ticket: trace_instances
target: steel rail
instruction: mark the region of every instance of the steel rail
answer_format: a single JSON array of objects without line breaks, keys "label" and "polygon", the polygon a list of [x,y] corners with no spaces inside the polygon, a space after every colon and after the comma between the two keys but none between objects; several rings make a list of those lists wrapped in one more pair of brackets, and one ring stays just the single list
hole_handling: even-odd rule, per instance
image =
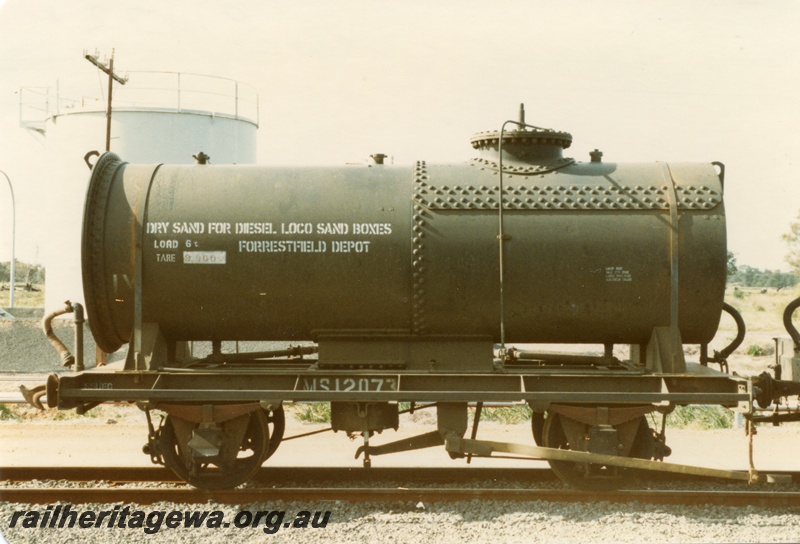
[{"label": "steel rail", "polygon": [[[469,467],[461,465],[457,467],[372,467],[368,470],[358,467],[262,467],[253,478],[252,482],[274,484],[307,482],[378,482],[397,481],[409,483],[446,483],[451,484],[469,481],[520,482],[532,483],[539,482],[557,482],[557,478],[551,469],[546,467],[512,468]],[[165,467],[152,465],[141,467],[0,467],[0,482],[30,482],[34,480],[45,480],[77,482],[104,482],[127,483],[149,482],[162,483],[184,483],[172,471]],[[641,472],[639,480],[649,482],[713,482],[719,479],[708,476],[654,472]],[[800,485],[800,472],[770,471],[772,475],[777,474]]]},{"label": "steel rail", "polygon": [[[535,483],[559,481],[551,469],[544,467],[516,468],[466,467],[462,465],[457,467],[373,467],[368,470],[358,467],[262,467],[252,479],[253,483],[266,483],[273,485],[291,483],[320,483],[330,481],[343,483],[366,482],[445,483],[462,483],[467,481],[492,482],[514,482]],[[151,483],[183,483],[172,471],[164,467],[152,465],[139,467],[35,466],[0,467],[0,482],[30,482],[37,480],[80,482]],[[642,472],[637,480],[645,482],[715,482],[720,480],[709,476],[652,472]],[[800,485],[800,472],[770,471],[772,475],[777,474]]]},{"label": "steel rail", "polygon": [[[469,480],[483,481],[536,482],[557,481],[556,477],[549,468],[467,468],[463,467],[438,468],[424,467],[379,467],[365,470],[361,467],[264,467],[253,477],[252,482],[276,484],[285,483],[337,481],[342,482],[386,481],[451,483]],[[30,482],[34,480],[43,480],[81,482],[98,482],[102,481],[120,483],[152,482],[163,483],[184,483],[171,470],[160,466],[137,467],[0,467],[0,481],[17,482]]]},{"label": "steel rail", "polygon": [[222,504],[244,504],[260,502],[289,501],[400,502],[457,502],[479,500],[485,501],[524,502],[540,501],[570,503],[596,503],[600,501],[618,503],[670,504],[675,505],[700,504],[728,506],[800,507],[800,492],[781,492],[729,490],[627,490],[602,492],[570,489],[446,488],[413,488],[409,487],[377,488],[352,487],[340,488],[299,487],[285,488],[249,488],[224,491],[204,491],[186,487],[167,488],[113,487],[67,488],[0,488],[0,501],[31,504],[51,504],[57,502],[66,502],[72,504],[101,503],[119,503],[152,504],[158,502],[197,504],[213,501]]},{"label": "steel rail", "polygon": [[[252,480],[259,483],[316,482],[334,481],[339,482],[387,481],[451,483],[469,480],[485,481],[536,482],[557,481],[556,477],[549,468],[495,468],[473,467],[376,467],[366,470],[360,467],[262,467]],[[171,483],[183,483],[172,471],[164,467],[155,465],[139,467],[88,467],[78,466],[70,467],[40,466],[0,467],[0,481],[19,482],[29,482],[35,480],[45,480],[79,482],[101,481],[121,483],[146,482]]]}]

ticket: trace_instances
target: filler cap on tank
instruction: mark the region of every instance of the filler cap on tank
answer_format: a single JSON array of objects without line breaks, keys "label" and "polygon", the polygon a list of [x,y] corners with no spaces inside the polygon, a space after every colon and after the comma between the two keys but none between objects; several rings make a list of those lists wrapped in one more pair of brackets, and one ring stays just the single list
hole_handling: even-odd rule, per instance
[{"label": "filler cap on tank", "polygon": [[207,164],[210,160],[210,156],[209,156],[202,151],[201,151],[197,154],[192,156],[195,160],[197,164],[202,165],[203,165]]},{"label": "filler cap on tank", "polygon": [[[555,130],[529,126],[503,132],[503,161],[515,161],[533,164],[542,164],[563,159],[562,149],[569,148],[572,142],[572,137],[569,133]],[[479,150],[483,158],[497,160],[500,140],[500,130],[476,133],[470,140],[473,148]],[[519,122],[525,124],[524,104],[520,104]]]}]

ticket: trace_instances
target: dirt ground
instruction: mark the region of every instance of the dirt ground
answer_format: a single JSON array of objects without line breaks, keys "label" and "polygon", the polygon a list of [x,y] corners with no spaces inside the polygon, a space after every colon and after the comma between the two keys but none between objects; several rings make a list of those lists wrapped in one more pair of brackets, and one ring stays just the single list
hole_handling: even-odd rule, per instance
[{"label": "dirt ground", "polygon": [[[55,419],[53,412],[28,418],[24,421],[6,420],[0,422],[0,466],[150,466],[150,459],[140,451],[146,441],[147,429],[144,413],[132,406],[101,406],[85,416],[76,416],[69,412],[61,412],[63,419]],[[705,430],[667,430],[667,442],[674,452],[666,461],[717,468],[746,470],[748,466],[747,439],[743,429]],[[267,463],[271,466],[327,466],[360,467],[362,462],[354,458],[355,450],[362,444],[360,437],[352,441],[343,433],[328,432],[304,438],[284,441],[276,453]],[[760,470],[800,470],[800,459],[795,453],[800,447],[800,426],[773,427],[761,426],[755,439],[755,466]],[[452,461],[442,447],[372,458],[374,466],[457,466],[465,461]],[[376,445],[430,431],[435,429],[435,413],[421,412],[413,415],[402,415],[399,431],[388,430],[372,438],[371,444]],[[479,439],[514,442],[533,445],[529,423],[509,424],[483,421],[478,434]],[[545,466],[542,462],[516,460],[475,458],[471,466],[484,467],[528,467]],[[293,409],[289,407],[285,437],[327,428],[326,424],[304,423],[291,416]]]}]

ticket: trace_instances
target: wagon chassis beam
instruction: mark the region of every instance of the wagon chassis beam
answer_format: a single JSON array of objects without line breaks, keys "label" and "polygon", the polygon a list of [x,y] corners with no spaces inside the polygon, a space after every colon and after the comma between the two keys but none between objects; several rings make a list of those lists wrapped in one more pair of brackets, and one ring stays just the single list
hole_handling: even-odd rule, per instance
[{"label": "wagon chassis beam", "polygon": [[50,375],[47,385],[48,406],[67,409],[98,402],[151,402],[206,403],[306,401],[384,402],[435,402],[445,400],[449,402],[506,402],[600,404],[715,404],[730,406],[751,402],[752,388],[748,380],[724,375],[656,375],[611,373],[591,376],[584,375],[525,373],[485,374],[425,373],[281,371],[242,372],[219,371],[163,372],[122,372],[91,371],[75,374]]}]

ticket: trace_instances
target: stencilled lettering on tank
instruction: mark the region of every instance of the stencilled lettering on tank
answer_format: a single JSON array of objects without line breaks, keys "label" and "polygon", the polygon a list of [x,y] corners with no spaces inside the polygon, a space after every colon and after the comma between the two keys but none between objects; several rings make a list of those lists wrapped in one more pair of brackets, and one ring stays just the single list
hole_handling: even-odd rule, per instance
[{"label": "stencilled lettering on tank", "polygon": [[238,240],[238,249],[239,253],[323,253],[327,252],[327,242],[323,241],[299,240]]},{"label": "stencilled lettering on tank", "polygon": [[[325,221],[317,222],[299,221],[275,223],[266,221],[241,222],[211,221],[201,222],[155,221],[146,223],[146,233],[156,236],[148,244],[155,252],[156,263],[210,264],[227,264],[227,259],[224,252],[208,251],[185,251],[182,256],[176,253],[179,249],[194,250],[202,249],[200,245],[205,245],[204,238],[197,242],[194,235],[209,235],[218,238],[234,237],[238,253],[350,254],[363,255],[374,253],[376,238],[393,234],[393,223]],[[163,238],[158,235],[192,235],[192,238]]]},{"label": "stencilled lettering on tank", "polygon": [[183,264],[225,265],[227,261],[227,253],[224,251],[183,251]]},{"label": "stencilled lettering on tank", "polygon": [[178,240],[162,240],[158,239],[153,241],[153,249],[176,249],[180,246]]},{"label": "stencilled lettering on tank", "polygon": [[168,234],[169,226],[169,222],[148,222],[146,225],[146,234]]},{"label": "stencilled lettering on tank", "polygon": [[352,223],[352,230],[353,234],[366,235],[390,235],[392,232],[392,227],[391,223]]},{"label": "stencilled lettering on tank", "polygon": [[237,222],[235,225],[235,234],[255,234],[259,235],[266,234],[275,234],[276,232],[272,223],[268,222]]},{"label": "stencilled lettering on tank", "polygon": [[313,234],[313,227],[312,223],[298,223],[292,222],[290,223],[281,223],[281,226],[280,230],[281,234]]},{"label": "stencilled lettering on tank", "polygon": [[331,252],[336,253],[369,253],[370,241],[342,241],[336,240],[331,242]]},{"label": "stencilled lettering on tank", "polygon": [[201,222],[172,222],[172,234],[204,234],[206,231],[206,227],[205,223]]},{"label": "stencilled lettering on tank", "polygon": [[226,222],[208,222],[208,234],[231,234],[231,224]]},{"label": "stencilled lettering on tank", "polygon": [[633,282],[631,272],[623,267],[619,266],[610,266],[605,268],[605,274],[606,282]]},{"label": "stencilled lettering on tank", "polygon": [[316,233],[323,235],[345,235],[349,233],[349,225],[346,223],[317,223],[316,228]]}]

